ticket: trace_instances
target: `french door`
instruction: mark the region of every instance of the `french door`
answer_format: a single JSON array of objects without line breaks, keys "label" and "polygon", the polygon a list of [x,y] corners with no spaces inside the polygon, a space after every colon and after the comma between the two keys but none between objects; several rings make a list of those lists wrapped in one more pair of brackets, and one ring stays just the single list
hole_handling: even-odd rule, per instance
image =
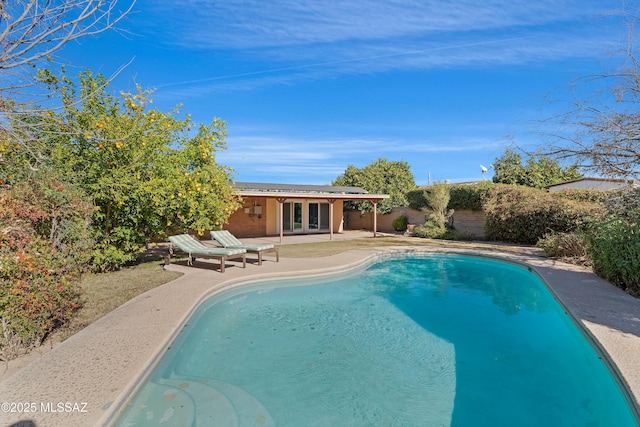
[{"label": "french door", "polygon": [[286,232],[303,232],[303,204],[300,202],[284,202],[283,205],[283,230]]},{"label": "french door", "polygon": [[308,208],[308,225],[309,231],[329,230],[329,203],[309,203]]},{"label": "french door", "polygon": [[282,218],[283,232],[287,233],[329,231],[329,204],[318,202],[308,202],[283,202],[283,218]]}]

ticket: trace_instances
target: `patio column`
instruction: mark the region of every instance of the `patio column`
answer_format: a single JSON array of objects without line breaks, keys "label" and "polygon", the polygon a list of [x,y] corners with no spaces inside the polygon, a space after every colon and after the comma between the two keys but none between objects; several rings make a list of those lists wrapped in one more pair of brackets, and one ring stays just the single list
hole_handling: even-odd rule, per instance
[{"label": "patio column", "polygon": [[283,243],[283,203],[287,200],[284,198],[276,198],[279,208],[279,231],[280,229],[279,235],[280,243]]},{"label": "patio column", "polygon": [[330,236],[330,240],[333,240],[333,219],[334,217],[333,212],[334,204],[336,200],[337,199],[327,199],[327,200],[329,204],[329,218]]},{"label": "patio column", "polygon": [[374,239],[376,237],[377,225],[377,201],[372,201],[374,210],[373,213],[373,235]]},{"label": "patio column", "polygon": [[370,199],[370,201],[373,205],[373,236],[375,239],[377,232],[377,204],[381,199]]}]

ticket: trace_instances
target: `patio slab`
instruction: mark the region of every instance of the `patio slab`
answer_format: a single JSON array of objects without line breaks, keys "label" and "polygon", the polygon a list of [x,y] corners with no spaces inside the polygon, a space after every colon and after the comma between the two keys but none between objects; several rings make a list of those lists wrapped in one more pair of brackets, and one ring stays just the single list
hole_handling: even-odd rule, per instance
[{"label": "patio slab", "polygon": [[0,412],[0,425],[25,426],[82,426],[105,425],[150,366],[166,349],[174,334],[178,332],[201,299],[213,291],[242,285],[244,281],[304,274],[328,274],[361,265],[377,255],[401,252],[447,252],[466,253],[527,263],[545,280],[560,300],[598,341],[610,356],[627,383],[636,400],[640,400],[640,307],[640,301],[583,269],[535,256],[490,251],[420,247],[386,247],[361,249],[321,258],[281,258],[279,264],[267,258],[261,267],[248,262],[246,270],[238,263],[230,262],[224,275],[215,270],[217,264],[198,260],[195,268],[173,263],[168,269],[185,273],[180,278],[136,297],[59,345],[23,369],[0,382],[0,395],[3,402],[27,403],[33,403],[28,412]]}]

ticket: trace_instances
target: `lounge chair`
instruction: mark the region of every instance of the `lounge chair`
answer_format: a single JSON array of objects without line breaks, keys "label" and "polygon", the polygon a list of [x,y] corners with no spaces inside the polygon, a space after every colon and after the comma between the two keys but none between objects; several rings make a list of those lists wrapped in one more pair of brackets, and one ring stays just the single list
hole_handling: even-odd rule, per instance
[{"label": "lounge chair", "polygon": [[225,248],[230,249],[244,249],[249,253],[258,253],[258,265],[262,265],[262,254],[268,252],[275,252],[276,256],[276,261],[279,262],[279,251],[273,244],[255,245],[245,245],[227,230],[221,230],[217,231],[210,231],[211,238],[216,241]]},{"label": "lounge chair", "polygon": [[193,265],[193,261],[196,257],[201,258],[211,258],[220,260],[220,272],[224,274],[225,268],[225,263],[227,259],[242,259],[243,264],[243,268],[246,268],[246,250],[241,248],[218,248],[208,247],[202,244],[199,240],[188,234],[169,236],[168,238],[171,243],[169,259],[173,252],[173,246],[177,247],[179,250],[188,254],[188,265]]}]

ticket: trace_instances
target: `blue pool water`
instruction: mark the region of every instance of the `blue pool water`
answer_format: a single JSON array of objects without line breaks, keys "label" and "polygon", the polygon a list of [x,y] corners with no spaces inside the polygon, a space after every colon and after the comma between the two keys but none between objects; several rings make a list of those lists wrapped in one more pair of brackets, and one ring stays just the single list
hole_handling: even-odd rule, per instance
[{"label": "blue pool water", "polygon": [[464,256],[419,255],[384,259],[358,274],[330,281],[266,283],[229,291],[210,298],[199,308],[119,419],[120,426],[425,426],[638,426],[631,407],[606,365],[535,274],[522,267],[499,261]]}]

